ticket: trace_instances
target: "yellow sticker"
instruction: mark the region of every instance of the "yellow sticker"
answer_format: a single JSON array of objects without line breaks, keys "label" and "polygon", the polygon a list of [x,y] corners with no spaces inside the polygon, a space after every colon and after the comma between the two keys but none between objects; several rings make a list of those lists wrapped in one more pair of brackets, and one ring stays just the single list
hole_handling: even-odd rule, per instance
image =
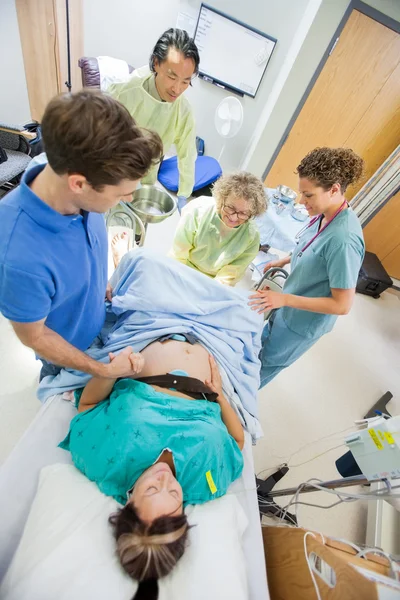
[{"label": "yellow sticker", "polygon": [[387,441],[390,445],[395,445],[395,441],[391,433],[386,431],[384,434]]},{"label": "yellow sticker", "polygon": [[217,488],[215,484],[210,470],[206,472],[206,477],[210,490],[212,494],[215,494],[217,490]]},{"label": "yellow sticker", "polygon": [[378,433],[381,440],[384,441],[385,439],[383,432],[380,430],[378,430]]},{"label": "yellow sticker", "polygon": [[373,428],[372,428],[368,430],[371,437],[375,444],[378,449],[379,450],[383,450],[384,448],[376,432]]}]

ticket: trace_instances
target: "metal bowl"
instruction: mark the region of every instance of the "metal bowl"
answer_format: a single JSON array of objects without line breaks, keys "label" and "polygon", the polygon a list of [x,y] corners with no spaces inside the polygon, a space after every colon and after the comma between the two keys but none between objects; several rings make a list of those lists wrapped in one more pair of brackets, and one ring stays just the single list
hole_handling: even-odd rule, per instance
[{"label": "metal bowl", "polygon": [[297,195],[297,193],[293,190],[287,186],[283,185],[278,185],[276,189],[276,193],[280,196],[280,200],[284,202],[292,202],[296,199]]},{"label": "metal bowl", "polygon": [[161,222],[173,214],[177,207],[175,199],[166,192],[154,186],[148,185],[143,185],[142,187],[135,191],[131,202],[127,203],[130,208],[138,215],[144,224]]}]

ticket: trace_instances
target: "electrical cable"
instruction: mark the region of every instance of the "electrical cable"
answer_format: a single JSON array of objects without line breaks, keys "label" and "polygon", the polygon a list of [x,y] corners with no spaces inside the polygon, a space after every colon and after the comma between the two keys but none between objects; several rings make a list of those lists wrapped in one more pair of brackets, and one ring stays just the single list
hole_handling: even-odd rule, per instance
[{"label": "electrical cable", "polygon": [[[336,446],[325,451],[304,462],[294,465],[289,464],[291,459],[306,448],[313,445],[317,443],[328,439],[334,436],[339,435],[356,427],[361,427],[368,422],[364,420],[360,420],[356,425],[352,425],[342,430],[340,430],[314,440],[305,444],[288,456],[274,455],[275,458],[284,460],[284,466],[287,466],[291,468],[295,468],[302,465],[307,463],[333,450],[346,445],[343,442],[340,446]],[[262,470],[257,473],[257,477],[260,477],[264,473],[269,470],[277,468],[274,464]],[[381,418],[379,417],[375,417],[372,419]]]},{"label": "electrical cable", "polygon": [[314,460],[328,453],[333,450],[340,448],[347,445],[344,443],[342,443],[334,447],[332,447],[309,459],[303,462],[294,465],[290,465],[290,468],[296,468],[313,461]]},{"label": "electrical cable", "polygon": [[[390,492],[385,489],[367,493],[365,494],[358,494],[341,491],[338,489],[329,489],[315,482],[323,483],[322,480],[315,478],[311,478],[311,479],[300,484],[297,489],[296,492],[288,503],[283,509],[282,519],[285,519],[290,507],[294,506],[296,519],[297,519],[297,507],[300,505],[308,506],[325,509],[332,508],[335,506],[344,502],[349,502],[361,499],[362,500],[373,500],[385,498],[387,497],[396,498],[400,497],[400,494],[393,494],[392,490],[400,488],[400,486],[393,486]],[[335,495],[338,499],[338,501],[330,505],[326,506],[300,501],[298,499],[302,489],[307,485],[313,487],[318,490],[326,492]]]},{"label": "electrical cable", "polygon": [[307,531],[304,536],[303,542],[304,548],[305,557],[308,567],[309,571],[314,587],[317,597],[318,600],[322,600],[321,596],[314,573],[311,566],[310,561],[307,550],[307,536],[311,536],[317,539],[315,534],[309,531]]}]

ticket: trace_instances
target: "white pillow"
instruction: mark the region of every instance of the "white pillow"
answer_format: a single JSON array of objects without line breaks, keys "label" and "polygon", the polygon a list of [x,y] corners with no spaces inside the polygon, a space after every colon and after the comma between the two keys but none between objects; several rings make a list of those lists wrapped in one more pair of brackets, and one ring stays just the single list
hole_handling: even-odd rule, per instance
[{"label": "white pillow", "polygon": [[[107,517],[119,507],[117,502],[101,493],[96,486],[71,465],[57,464],[42,468],[38,488],[21,541],[0,590],[1,600],[87,600],[92,597],[98,600],[132,600],[138,586],[122,571],[115,553],[115,544]],[[244,600],[248,598],[247,580],[241,538],[247,526],[247,519],[235,495],[227,495],[222,498],[197,506],[189,506],[186,511],[191,525],[197,525],[190,530],[188,547],[172,573],[160,581],[159,600],[219,600],[224,597],[233,600]]]}]

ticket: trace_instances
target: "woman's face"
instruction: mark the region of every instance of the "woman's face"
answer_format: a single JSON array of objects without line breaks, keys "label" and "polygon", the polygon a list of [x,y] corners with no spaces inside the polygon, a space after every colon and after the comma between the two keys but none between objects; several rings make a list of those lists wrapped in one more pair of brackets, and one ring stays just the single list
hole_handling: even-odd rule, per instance
[{"label": "woman's face", "polygon": [[328,208],[333,204],[331,203],[338,200],[340,193],[340,184],[335,184],[327,191],[322,187],[317,185],[313,182],[306,178],[300,178],[299,180],[300,204],[304,205],[308,212],[310,217],[313,217],[325,213]]},{"label": "woman's face", "polygon": [[221,219],[226,226],[230,228],[235,228],[249,220],[252,215],[251,209],[248,201],[242,198],[238,198],[230,194],[222,204],[221,215]]},{"label": "woman's face", "polygon": [[183,510],[183,497],[182,488],[174,476],[169,466],[165,463],[159,462],[148,469],[140,476],[136,482],[130,499],[133,503],[141,519],[147,523],[151,523],[157,518],[164,515],[175,516],[182,514]]}]

